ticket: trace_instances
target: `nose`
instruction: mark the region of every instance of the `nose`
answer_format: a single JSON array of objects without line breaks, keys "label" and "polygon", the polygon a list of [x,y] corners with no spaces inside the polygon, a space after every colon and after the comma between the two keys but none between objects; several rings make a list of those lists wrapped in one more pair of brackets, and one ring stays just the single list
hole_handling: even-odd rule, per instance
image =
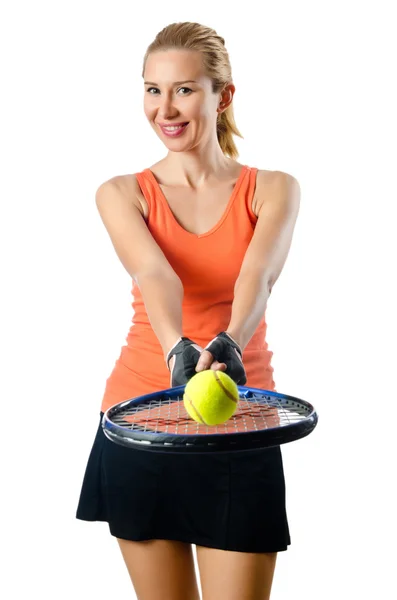
[{"label": "nose", "polygon": [[163,96],[158,98],[158,113],[161,118],[165,121],[175,117],[178,113],[178,111],[174,105],[172,97],[172,93],[170,94],[163,94]]}]

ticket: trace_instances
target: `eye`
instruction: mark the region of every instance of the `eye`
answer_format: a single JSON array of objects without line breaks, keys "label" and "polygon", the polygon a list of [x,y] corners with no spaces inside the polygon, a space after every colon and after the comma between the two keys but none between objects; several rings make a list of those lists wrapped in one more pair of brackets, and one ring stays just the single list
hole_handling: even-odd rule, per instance
[{"label": "eye", "polygon": [[[189,88],[185,87],[180,87],[178,91],[183,90],[188,90],[188,92],[189,92],[193,91]],[[150,93],[152,89],[158,91],[158,88],[152,87],[151,87],[147,89],[147,92]],[[158,95],[156,94],[150,94],[153,95]],[[188,95],[186,94],[181,94],[184,95]]]}]

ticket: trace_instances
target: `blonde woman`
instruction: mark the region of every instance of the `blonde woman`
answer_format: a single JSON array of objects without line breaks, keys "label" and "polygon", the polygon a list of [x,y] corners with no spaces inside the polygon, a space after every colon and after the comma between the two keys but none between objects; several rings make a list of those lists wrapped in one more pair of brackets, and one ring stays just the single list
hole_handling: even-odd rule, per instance
[{"label": "blonde woman", "polygon": [[[234,121],[232,100],[235,92],[225,40],[209,27],[190,22],[170,24],[158,34],[143,58],[144,110],[148,121],[167,149],[166,158],[138,173],[111,178],[97,189],[96,205],[119,259],[132,278],[133,320],[126,341],[106,383],[99,416],[112,405],[133,397],[185,383],[200,369],[224,369],[237,383],[275,391],[270,351],[266,339],[265,311],[269,295],[281,272],[289,251],[300,204],[299,182],[286,172],[263,170],[239,163],[233,135],[241,136]],[[195,544],[203,600],[269,600],[277,555],[291,544],[285,504],[285,483],[280,446],[242,454],[194,455],[152,453],[116,445],[105,437],[100,425],[88,460],[76,516],[86,521],[107,521],[111,534],[117,539],[138,600],[198,600],[200,596],[191,547]]]}]

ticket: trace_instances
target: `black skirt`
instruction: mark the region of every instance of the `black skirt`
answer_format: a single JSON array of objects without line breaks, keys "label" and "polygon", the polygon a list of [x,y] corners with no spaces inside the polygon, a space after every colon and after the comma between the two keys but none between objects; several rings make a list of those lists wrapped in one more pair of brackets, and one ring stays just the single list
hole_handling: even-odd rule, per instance
[{"label": "black skirt", "polygon": [[108,522],[111,535],[119,538],[138,541],[153,539],[177,540],[198,545],[241,552],[284,552],[291,543],[285,505],[286,493],[282,457],[280,446],[249,452],[214,454],[169,454],[122,447],[109,440],[102,431],[102,413],[84,477],[76,515],[79,520]]}]

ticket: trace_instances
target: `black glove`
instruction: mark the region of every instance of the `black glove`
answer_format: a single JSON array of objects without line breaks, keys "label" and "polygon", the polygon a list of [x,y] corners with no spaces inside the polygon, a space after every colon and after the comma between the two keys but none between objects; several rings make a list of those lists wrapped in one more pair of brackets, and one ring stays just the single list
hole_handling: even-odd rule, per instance
[{"label": "black glove", "polygon": [[210,352],[216,360],[227,365],[226,374],[230,376],[238,385],[244,385],[247,381],[245,369],[243,365],[241,348],[233,339],[230,335],[225,332],[221,332],[203,349]]},{"label": "black glove", "polygon": [[[167,355],[166,360],[167,367],[171,372],[170,382],[172,387],[186,384],[196,373],[195,369],[201,353],[203,349],[189,338],[185,337],[181,337],[171,349]],[[169,364],[170,358],[175,355],[176,356],[172,370],[170,370]]]}]

